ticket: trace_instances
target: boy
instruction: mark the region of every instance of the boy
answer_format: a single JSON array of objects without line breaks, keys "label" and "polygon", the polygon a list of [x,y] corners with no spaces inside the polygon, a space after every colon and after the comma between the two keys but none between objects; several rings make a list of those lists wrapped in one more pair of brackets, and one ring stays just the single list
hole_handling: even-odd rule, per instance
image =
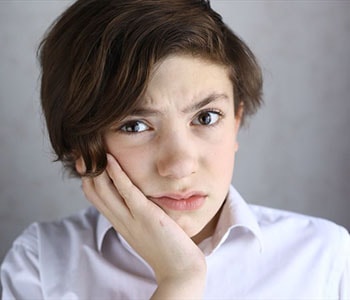
[{"label": "boy", "polygon": [[52,146],[57,156],[71,173],[82,178],[82,187],[87,199],[94,205],[89,209],[59,222],[33,224],[15,241],[2,266],[2,279],[4,298],[67,299],[215,298],[280,299],[344,299],[349,298],[350,240],[346,230],[328,221],[255,206],[248,206],[231,185],[235,154],[238,149],[237,134],[246,117],[255,112],[261,102],[262,77],[260,69],[251,51],[223,22],[220,16],[211,9],[208,1],[190,0],[80,0],[71,6],[51,28],[40,48],[42,72],[41,100]]}]

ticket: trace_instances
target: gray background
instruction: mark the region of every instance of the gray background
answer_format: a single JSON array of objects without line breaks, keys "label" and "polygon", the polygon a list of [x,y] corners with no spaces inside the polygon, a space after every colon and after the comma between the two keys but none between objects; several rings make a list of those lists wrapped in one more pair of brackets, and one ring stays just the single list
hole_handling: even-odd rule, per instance
[{"label": "gray background", "polygon": [[[350,229],[349,209],[350,181],[350,116],[350,1],[248,1],[214,0],[211,5],[220,12],[238,35],[242,36],[256,54],[263,68],[265,77],[265,105],[240,133],[240,146],[234,178],[235,185],[248,202],[301,212],[330,219]],[[37,220],[52,220],[69,214],[87,205],[81,193],[79,181],[64,177],[59,163],[52,163],[52,155],[45,131],[39,105],[39,70],[35,55],[36,48],[44,31],[53,20],[71,1],[0,1],[0,192],[0,261],[14,238],[30,223]]]}]

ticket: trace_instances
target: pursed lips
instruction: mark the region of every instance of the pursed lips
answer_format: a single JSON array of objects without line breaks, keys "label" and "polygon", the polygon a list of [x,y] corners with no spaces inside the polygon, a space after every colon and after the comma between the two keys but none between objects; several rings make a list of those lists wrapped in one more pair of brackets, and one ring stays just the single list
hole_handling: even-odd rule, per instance
[{"label": "pursed lips", "polygon": [[152,201],[163,208],[182,211],[199,209],[204,203],[207,197],[207,195],[201,192],[193,191],[192,192],[182,193],[165,193],[158,196],[153,196],[147,197]]}]

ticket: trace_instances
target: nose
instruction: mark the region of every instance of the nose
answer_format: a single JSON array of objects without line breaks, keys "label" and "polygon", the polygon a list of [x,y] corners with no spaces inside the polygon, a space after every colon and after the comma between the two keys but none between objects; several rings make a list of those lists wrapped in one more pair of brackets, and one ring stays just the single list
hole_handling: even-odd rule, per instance
[{"label": "nose", "polygon": [[170,133],[167,133],[162,137],[159,138],[159,143],[157,161],[157,166],[158,172],[161,176],[170,178],[175,179],[181,179],[189,176],[197,172],[198,163],[197,150],[193,142],[193,137],[191,141],[191,138],[185,133],[180,130],[176,130]]}]

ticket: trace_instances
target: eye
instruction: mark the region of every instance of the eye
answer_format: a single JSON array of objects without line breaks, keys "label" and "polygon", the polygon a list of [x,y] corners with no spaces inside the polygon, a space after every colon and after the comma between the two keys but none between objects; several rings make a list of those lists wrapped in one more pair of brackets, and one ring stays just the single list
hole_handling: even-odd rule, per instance
[{"label": "eye", "polygon": [[216,124],[219,120],[222,115],[220,112],[216,111],[206,111],[199,113],[193,121],[192,124],[197,125],[201,125],[208,126]]},{"label": "eye", "polygon": [[120,130],[126,133],[139,133],[145,131],[149,129],[149,125],[148,127],[144,122],[140,121],[130,121],[120,127]]}]

